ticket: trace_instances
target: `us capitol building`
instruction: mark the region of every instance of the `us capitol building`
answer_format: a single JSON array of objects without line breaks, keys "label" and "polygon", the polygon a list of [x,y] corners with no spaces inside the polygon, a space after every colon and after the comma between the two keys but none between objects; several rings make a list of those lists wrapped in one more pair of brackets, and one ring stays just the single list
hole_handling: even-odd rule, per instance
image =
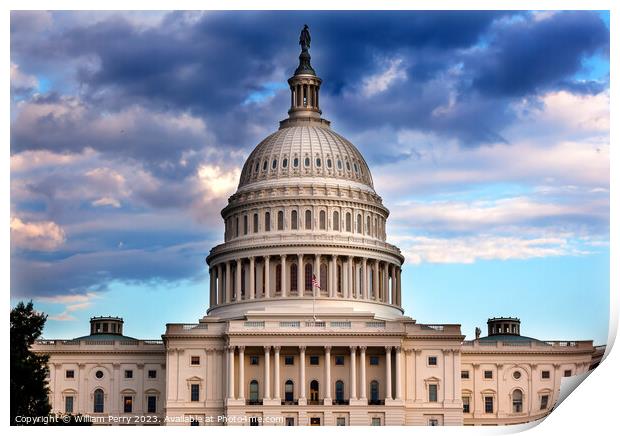
[{"label": "us capitol building", "polygon": [[33,346],[37,352],[50,354],[50,401],[55,412],[132,418],[134,424],[203,425],[494,425],[524,423],[548,415],[558,399],[561,379],[588,371],[598,363],[603,352],[590,341],[541,341],[521,335],[518,318],[489,318],[488,335],[465,342],[459,324],[420,324],[404,314],[402,306],[401,270],[404,260],[399,248],[387,242],[386,223],[389,213],[375,189],[370,170],[359,150],[331,128],[329,121],[321,117],[319,93],[322,82],[310,64],[310,36],[305,26],[300,38],[300,63],[290,80],[290,110],[277,131],[260,142],[245,161],[237,190],[221,213],[225,223],[224,242],[212,249],[206,260],[210,271],[210,306],[206,315],[195,324],[168,324],[161,340],[140,340],[124,335],[122,318],[92,317],[89,335],[71,340],[40,340]]}]

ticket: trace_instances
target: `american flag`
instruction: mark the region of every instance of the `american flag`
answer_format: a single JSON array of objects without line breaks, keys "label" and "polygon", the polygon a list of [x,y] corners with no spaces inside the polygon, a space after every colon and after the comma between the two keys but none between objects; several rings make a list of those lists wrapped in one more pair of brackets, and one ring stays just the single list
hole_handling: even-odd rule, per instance
[{"label": "american flag", "polygon": [[321,288],[318,281],[317,280],[315,275],[313,273],[312,280],[312,285],[320,290],[321,290]]}]

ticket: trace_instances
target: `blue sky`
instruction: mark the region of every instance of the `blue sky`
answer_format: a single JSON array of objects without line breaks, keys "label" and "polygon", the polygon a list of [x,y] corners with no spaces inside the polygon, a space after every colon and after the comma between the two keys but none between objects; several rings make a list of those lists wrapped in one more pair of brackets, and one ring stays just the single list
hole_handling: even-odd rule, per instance
[{"label": "blue sky", "polygon": [[543,338],[593,339],[606,342],[609,298],[609,13],[600,11],[544,12],[477,11],[441,12],[34,12],[12,12],[11,18],[11,303],[28,298],[49,315],[45,337],[76,337],[85,333],[90,315],[113,314],[125,317],[128,335],[158,338],[167,322],[195,322],[208,308],[208,276],[203,260],[212,246],[222,241],[223,227],[219,213],[236,187],[241,166],[256,143],[273,131],[285,116],[289,99],[286,81],[297,64],[299,28],[306,22],[312,30],[312,64],[323,80],[321,95],[323,113],[336,130],[356,144],[369,163],[377,190],[390,210],[387,238],[401,248],[407,260],[403,276],[406,314],[424,323],[460,323],[470,338],[476,325],[484,328],[486,318],[500,315],[521,317],[525,335]]}]

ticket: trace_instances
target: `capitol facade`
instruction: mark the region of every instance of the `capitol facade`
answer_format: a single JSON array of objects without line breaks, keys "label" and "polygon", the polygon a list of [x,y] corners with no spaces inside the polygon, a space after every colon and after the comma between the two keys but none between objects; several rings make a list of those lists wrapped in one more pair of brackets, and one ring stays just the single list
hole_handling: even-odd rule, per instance
[{"label": "capitol facade", "polygon": [[558,400],[561,379],[586,372],[597,364],[603,352],[590,341],[543,341],[521,335],[520,321],[515,318],[489,318],[487,336],[465,341],[459,324],[419,324],[402,309],[401,271],[404,260],[399,248],[387,242],[386,225],[389,212],[373,185],[371,171],[357,147],[333,130],[319,108],[321,81],[310,64],[308,28],[301,34],[299,65],[288,82],[291,94],[289,116],[280,123],[279,129],[257,145],[245,162],[237,190],[223,210],[224,241],[208,254],[210,308],[196,324],[168,324],[161,340],[141,340],[125,335],[122,318],[92,317],[89,335],[69,340],[40,340],[33,346],[36,352],[50,354],[50,399],[54,412],[121,418],[106,423],[193,425],[490,425],[516,424],[539,419],[550,412]]}]

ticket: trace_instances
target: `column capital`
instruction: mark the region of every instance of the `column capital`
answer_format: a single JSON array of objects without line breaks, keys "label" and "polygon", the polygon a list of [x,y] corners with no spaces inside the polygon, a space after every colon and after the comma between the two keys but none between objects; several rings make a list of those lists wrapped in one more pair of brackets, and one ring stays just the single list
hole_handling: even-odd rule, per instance
[{"label": "column capital", "polygon": [[393,346],[385,346],[385,348],[386,352],[390,352],[392,350]]},{"label": "column capital", "polygon": [[355,353],[357,350],[357,346],[350,346],[349,349],[350,347],[350,352],[353,353]]},{"label": "column capital", "polygon": [[414,351],[414,349],[408,348],[407,349],[403,349],[403,350],[405,353],[406,354],[412,354]]},{"label": "column capital", "polygon": [[336,254],[332,254],[331,257],[332,261],[335,261],[336,260],[338,256]]},{"label": "column capital", "polygon": [[325,351],[331,351],[332,346],[330,345],[325,345],[324,347]]},{"label": "column capital", "polygon": [[285,254],[281,254],[280,257],[282,259],[286,259],[287,255]]},{"label": "column capital", "polygon": [[394,348],[397,353],[401,352],[402,351],[402,347],[400,346],[395,346]]},{"label": "column capital", "polygon": [[273,346],[273,348],[275,352],[279,352],[281,348],[280,346]]},{"label": "column capital", "polygon": [[301,345],[298,347],[300,351],[304,351],[305,353],[306,347],[305,345]]},{"label": "column capital", "polygon": [[271,346],[264,346],[263,349],[264,347],[264,351],[265,353],[270,352]]},{"label": "column capital", "polygon": [[360,347],[360,351],[365,352],[367,348],[367,346],[360,346],[359,349]]},{"label": "column capital", "polygon": [[270,255],[264,255],[263,257],[268,260],[270,259]]},{"label": "column capital", "polygon": [[251,261],[254,261],[255,260],[255,256],[250,256],[247,258]]},{"label": "column capital", "polygon": [[472,365],[474,369],[474,370],[480,367],[480,364],[478,363],[473,363]]},{"label": "column capital", "polygon": [[234,352],[236,347],[237,346],[232,345],[228,345],[230,346],[227,346],[227,351],[230,352]]},{"label": "column capital", "polygon": [[239,353],[240,352],[244,352],[245,348],[245,346],[243,345],[242,345],[238,346]]}]

